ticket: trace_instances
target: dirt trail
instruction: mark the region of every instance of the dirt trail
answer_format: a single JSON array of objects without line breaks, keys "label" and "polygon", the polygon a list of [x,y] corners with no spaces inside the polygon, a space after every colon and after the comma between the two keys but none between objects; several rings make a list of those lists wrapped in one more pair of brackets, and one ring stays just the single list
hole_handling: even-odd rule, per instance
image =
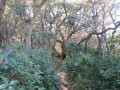
[{"label": "dirt trail", "polygon": [[66,85],[65,82],[66,77],[67,78],[63,72],[64,62],[62,60],[58,60],[58,61],[57,65],[58,63],[56,72],[59,77],[60,77],[61,81],[60,80],[61,90],[70,90],[70,85]]}]

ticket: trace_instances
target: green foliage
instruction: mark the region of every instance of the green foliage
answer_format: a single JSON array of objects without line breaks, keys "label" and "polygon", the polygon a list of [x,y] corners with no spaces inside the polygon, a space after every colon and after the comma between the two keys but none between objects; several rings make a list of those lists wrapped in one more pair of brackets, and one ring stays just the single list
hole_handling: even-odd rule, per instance
[{"label": "green foliage", "polygon": [[17,15],[24,16],[26,15],[26,11],[25,2],[23,5],[20,1],[16,0],[10,0],[9,5],[16,13]]},{"label": "green foliage", "polygon": [[[72,42],[67,44],[67,49],[70,51],[75,48],[76,44],[76,42]],[[84,47],[81,45],[79,45],[75,51],[75,52],[84,51]]]},{"label": "green foliage", "polygon": [[[48,62],[49,58],[48,56],[49,56],[46,52],[42,52],[42,54],[36,51],[35,50],[32,56],[23,52],[19,52],[19,51],[15,49],[11,49],[9,52],[4,50],[0,50],[0,56],[1,54],[0,61],[0,89],[4,90],[8,89],[13,90],[27,90],[25,89],[32,90],[30,89],[35,90],[33,89],[38,90],[59,90],[59,80],[57,76],[53,71],[53,70],[47,67]],[[37,63],[38,61],[36,60],[39,60],[39,63]],[[38,53],[40,54],[39,55],[41,56],[38,56]],[[35,60],[35,64],[34,62]],[[46,55],[43,55],[44,54]]]},{"label": "green foliage", "polygon": [[56,43],[56,44],[55,48],[59,55],[58,55],[59,57],[62,53],[61,48],[61,44],[60,43]]},{"label": "green foliage", "polygon": [[54,33],[47,31],[40,31],[39,34],[41,36],[44,38],[55,39],[56,39],[56,35]]},{"label": "green foliage", "polygon": [[120,58],[113,57],[109,60],[107,60],[103,61],[103,64],[101,69],[99,73],[100,73],[100,79],[99,84],[102,90],[103,89],[107,89],[105,88],[114,89],[115,90],[120,89]]},{"label": "green foliage", "polygon": [[41,70],[45,70],[49,67],[47,67],[49,62],[50,62],[51,55],[50,57],[50,54],[46,51],[48,50],[36,50],[38,51],[31,52],[29,53],[30,57],[30,60],[34,62],[35,64],[39,64],[41,67],[40,66]]},{"label": "green foliage", "polygon": [[[67,58],[65,61],[65,71],[67,74],[69,76],[73,78],[77,77],[79,71],[80,72],[84,72],[82,74],[84,77],[87,76],[87,72],[89,71],[90,74],[89,68],[90,69],[89,67],[92,67],[92,64],[95,62],[94,59],[91,54],[86,54],[86,55],[81,52],[79,52],[79,54],[75,57],[72,59]],[[86,71],[87,69],[88,71]]]},{"label": "green foliage", "polygon": [[90,90],[97,89],[105,90],[107,89],[116,90],[120,89],[120,63],[119,65],[120,61],[120,58],[114,57],[113,57],[110,59],[106,58],[105,60],[101,60],[101,58],[96,58],[91,54],[88,53],[84,54],[83,52],[79,52],[78,54],[71,59],[70,58],[66,58],[65,63],[65,72],[67,75],[67,76],[72,78],[73,79],[71,80],[76,82],[74,89],[75,90],[80,90],[85,89],[89,90],[90,88]]},{"label": "green foliage", "polygon": [[92,47],[87,47],[87,50],[85,52],[85,46],[81,45],[79,45],[76,47],[76,43],[77,42],[71,42],[67,44],[67,48],[69,52],[70,51],[74,49],[75,47],[77,48],[72,52],[72,56],[73,58],[80,55],[78,54],[80,51],[84,53],[91,53],[89,54],[96,56],[94,55],[99,55],[100,53],[98,49],[90,48]]},{"label": "green foliage", "polygon": [[111,50],[111,53],[109,53],[113,56],[119,57],[120,59],[120,34],[119,34],[115,36],[115,38],[108,42],[108,44]]},{"label": "green foliage", "polygon": [[76,79],[77,85],[74,86],[74,90],[84,89],[87,90],[92,90],[91,87],[92,89],[91,85],[92,87],[91,83],[92,85],[92,81],[87,79],[82,78],[80,74],[79,73]]}]

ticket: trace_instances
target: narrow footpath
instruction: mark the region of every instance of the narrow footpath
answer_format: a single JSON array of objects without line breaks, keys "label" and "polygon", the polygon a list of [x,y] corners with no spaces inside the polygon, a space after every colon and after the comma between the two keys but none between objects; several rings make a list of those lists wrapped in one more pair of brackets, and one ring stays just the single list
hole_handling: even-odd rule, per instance
[{"label": "narrow footpath", "polygon": [[63,71],[64,67],[64,61],[60,60],[58,60],[57,64],[57,68],[56,72],[58,76],[59,76],[61,80],[60,79],[61,90],[72,90],[69,88],[71,88],[69,84],[64,80],[67,79],[67,78]]}]

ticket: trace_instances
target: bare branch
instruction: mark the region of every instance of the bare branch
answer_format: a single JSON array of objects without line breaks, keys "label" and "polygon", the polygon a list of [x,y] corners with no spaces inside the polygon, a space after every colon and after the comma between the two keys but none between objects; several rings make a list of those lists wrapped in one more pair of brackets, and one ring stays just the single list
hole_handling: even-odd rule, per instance
[{"label": "bare branch", "polygon": [[113,28],[109,28],[103,31],[98,33],[94,32],[92,33],[98,35],[99,35],[104,33],[110,30],[114,30],[118,28],[120,25],[120,20],[117,25]]},{"label": "bare branch", "polygon": [[95,32],[90,33],[87,37],[82,39],[76,46],[74,49],[69,52],[72,52],[77,49],[78,46],[83,42],[91,38],[93,34],[98,35],[102,34],[108,31],[108,30],[112,30],[116,29],[120,26],[120,22],[113,28],[109,28],[104,31],[100,32],[99,33]]},{"label": "bare branch", "polygon": [[67,16],[67,11],[65,5],[65,0],[64,1],[63,5],[66,16],[67,18],[68,14]]},{"label": "bare branch", "polygon": [[72,52],[77,49],[77,48],[80,44],[86,40],[90,39],[93,34],[94,33],[90,33],[87,37],[82,39],[76,46],[74,49],[69,52]]}]

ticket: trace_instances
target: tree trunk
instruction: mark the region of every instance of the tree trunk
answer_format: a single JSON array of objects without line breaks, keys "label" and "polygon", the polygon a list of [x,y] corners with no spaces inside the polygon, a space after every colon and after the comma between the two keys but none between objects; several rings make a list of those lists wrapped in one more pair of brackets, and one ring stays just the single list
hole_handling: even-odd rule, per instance
[{"label": "tree trunk", "polygon": [[[26,41],[25,50],[27,50],[31,49],[31,37],[33,26],[35,22],[35,20],[37,16],[39,13],[38,9],[37,12],[35,12],[33,11],[33,16],[31,20],[30,24],[28,24],[27,31],[27,36]],[[44,4],[45,4],[47,0],[42,0],[39,6],[39,9],[41,9]],[[35,6],[34,4],[33,7],[32,6],[33,10],[34,10],[35,10]],[[33,3],[35,4],[36,2]]]},{"label": "tree trunk", "polygon": [[33,26],[32,25],[28,25],[27,30],[26,29],[27,36],[26,41],[25,50],[27,50],[31,49],[31,38]]},{"label": "tree trunk", "polygon": [[2,20],[5,8],[6,2],[6,0],[0,0],[0,26],[2,24]]},{"label": "tree trunk", "polygon": [[2,21],[5,8],[6,2],[6,0],[0,0],[0,48],[2,44],[2,33],[3,35],[2,30]]},{"label": "tree trunk", "polygon": [[100,46],[101,50],[102,59],[104,59],[105,55],[104,57],[105,51],[104,52],[104,47],[103,43],[104,45],[103,39],[104,41],[103,35],[101,35],[101,48]]},{"label": "tree trunk", "polygon": [[62,55],[62,59],[63,61],[66,57],[66,50],[64,42],[62,45],[61,43],[61,49]]}]

